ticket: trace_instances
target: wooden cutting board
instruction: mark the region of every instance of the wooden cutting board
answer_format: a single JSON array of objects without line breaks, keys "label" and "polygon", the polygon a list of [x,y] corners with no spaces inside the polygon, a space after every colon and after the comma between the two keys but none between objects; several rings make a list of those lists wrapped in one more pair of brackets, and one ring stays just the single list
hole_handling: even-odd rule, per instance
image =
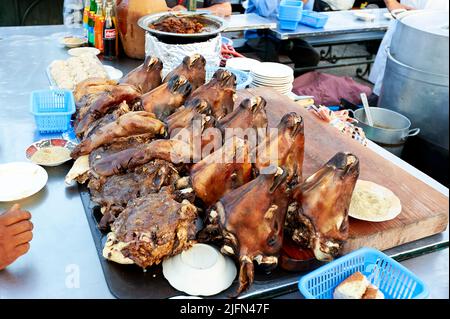
[{"label": "wooden cutting board", "polygon": [[449,215],[449,201],[447,197],[384,158],[350,138],[342,134],[327,123],[321,121],[308,111],[285,96],[278,94],[275,90],[264,88],[257,88],[239,91],[237,103],[248,97],[255,95],[262,96],[267,102],[267,113],[270,127],[276,127],[283,115],[289,112],[296,112],[303,117],[305,125],[305,145],[304,178],[310,176],[339,151],[350,152],[359,157],[361,166],[360,178],[374,182],[389,188],[400,198],[402,205],[402,213],[394,220],[378,223],[361,221],[350,218],[350,230],[349,239],[344,248],[344,253],[366,246],[383,250],[442,232],[447,228]]}]

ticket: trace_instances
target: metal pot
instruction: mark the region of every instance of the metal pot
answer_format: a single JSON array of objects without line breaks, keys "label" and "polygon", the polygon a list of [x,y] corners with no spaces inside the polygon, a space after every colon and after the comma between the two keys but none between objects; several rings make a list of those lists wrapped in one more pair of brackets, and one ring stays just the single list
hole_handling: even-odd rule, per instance
[{"label": "metal pot", "polygon": [[[173,44],[187,44],[207,41],[208,40],[214,38],[226,28],[226,21],[214,15],[184,12],[172,12],[170,13],[164,13],[148,15],[144,16],[138,20],[138,25],[147,32],[154,36],[164,43]],[[153,23],[158,22],[170,16],[175,16],[196,17],[205,25],[205,29],[202,33],[188,34],[182,34],[166,32],[161,31],[150,28],[149,25]]]},{"label": "metal pot", "polygon": [[414,11],[409,11],[396,15],[397,21],[390,47],[390,52],[393,58],[402,63],[430,73],[442,74],[449,75],[449,17],[447,12],[419,10]]},{"label": "metal pot", "polygon": [[388,56],[385,74],[378,104],[378,106],[387,108],[401,113],[408,117],[414,126],[422,128],[421,138],[432,144],[448,150],[449,146],[449,75],[434,74],[423,71],[404,64],[398,61],[388,52]]},{"label": "metal pot", "polygon": [[406,117],[399,113],[386,109],[375,107],[370,107],[374,124],[374,126],[368,125],[365,110],[362,108],[352,112],[354,116],[358,121],[356,125],[362,128],[366,134],[367,138],[375,142],[392,153],[400,157],[406,140],[410,137],[418,135],[420,132],[420,128],[410,129],[411,121]]}]

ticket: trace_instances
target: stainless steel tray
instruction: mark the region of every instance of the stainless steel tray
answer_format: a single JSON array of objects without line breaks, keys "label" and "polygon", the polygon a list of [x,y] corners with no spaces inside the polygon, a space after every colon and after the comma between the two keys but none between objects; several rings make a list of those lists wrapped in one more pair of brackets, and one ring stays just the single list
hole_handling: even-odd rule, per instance
[{"label": "stainless steel tray", "polygon": [[[177,13],[161,13],[143,16],[138,21],[138,25],[143,29],[153,35],[157,37],[172,37],[188,39],[193,38],[191,39],[209,38],[213,37],[222,32],[226,27],[226,21],[216,16],[210,15],[205,13],[187,12],[179,12]],[[190,34],[182,34],[166,32],[152,29],[148,26],[151,24],[160,21],[165,18],[171,16],[194,17],[198,17],[205,25],[205,31],[200,33]]]},{"label": "stainless steel tray", "polygon": [[[85,185],[79,185],[80,195],[100,261],[107,285],[114,296],[121,299],[140,299],[144,298],[159,299],[173,298],[185,294],[172,288],[162,274],[161,266],[153,266],[145,272],[133,265],[120,265],[106,260],[102,255],[103,246],[106,240],[106,234],[101,232],[98,228],[98,223],[100,216],[99,208],[91,201],[88,189]],[[298,291],[298,280],[306,272],[288,272],[278,268],[269,274],[257,271],[255,275],[255,282],[248,290],[240,295],[238,299],[265,298],[270,298]],[[409,259],[438,250],[443,249],[449,246],[448,229],[445,232],[393,248],[385,251],[385,253],[398,261]],[[238,284],[237,279],[228,290],[209,298],[219,299],[228,298],[236,289]]]}]

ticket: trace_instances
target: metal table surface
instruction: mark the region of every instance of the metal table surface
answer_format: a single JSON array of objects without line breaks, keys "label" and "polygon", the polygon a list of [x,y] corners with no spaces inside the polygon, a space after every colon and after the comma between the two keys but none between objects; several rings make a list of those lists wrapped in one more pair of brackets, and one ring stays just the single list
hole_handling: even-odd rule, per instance
[{"label": "metal table surface", "polygon": [[[35,225],[34,236],[29,253],[19,259],[8,268],[0,272],[0,298],[112,298],[104,278],[77,188],[65,188],[63,178],[70,168],[68,164],[59,167],[47,168],[49,179],[47,186],[37,194],[19,202],[26,209],[30,210],[33,216],[32,220]],[[34,119],[29,112],[29,97],[32,90],[47,88],[49,84],[45,72],[46,67],[55,59],[63,59],[68,57],[64,48],[60,47],[57,41],[67,30],[62,26],[41,26],[37,27],[14,27],[0,28],[0,164],[15,161],[26,161],[24,149],[36,139]],[[433,253],[403,261],[410,268],[420,277],[426,280],[434,298],[448,298],[448,283],[449,279],[448,264],[442,263],[442,254],[449,254],[447,249],[443,252]],[[389,250],[388,253],[402,259],[430,252],[448,245],[448,229],[446,232]],[[381,148],[371,144],[370,147],[375,151],[448,196],[448,189]],[[119,68],[125,73],[142,62],[138,60],[123,59],[109,64]],[[285,286],[295,292],[295,283],[286,281]],[[6,209],[12,204],[0,203],[0,212]],[[286,297],[301,297],[297,292]],[[251,297],[253,293],[251,289],[244,296]]]},{"label": "metal table surface", "polygon": [[240,14],[232,15],[229,17],[225,18],[227,25],[224,32],[232,32],[250,30],[273,29],[277,27],[277,22],[260,16],[254,13],[248,14]]},{"label": "metal table surface", "polygon": [[300,38],[316,45],[324,44],[343,43],[382,39],[391,21],[383,16],[388,9],[369,9],[363,10],[375,15],[375,20],[369,22],[358,20],[354,15],[355,10],[345,11],[324,12],[328,17],[328,23],[322,28],[314,28],[300,24],[295,31],[288,31],[277,28],[270,31],[275,37],[282,40]]}]

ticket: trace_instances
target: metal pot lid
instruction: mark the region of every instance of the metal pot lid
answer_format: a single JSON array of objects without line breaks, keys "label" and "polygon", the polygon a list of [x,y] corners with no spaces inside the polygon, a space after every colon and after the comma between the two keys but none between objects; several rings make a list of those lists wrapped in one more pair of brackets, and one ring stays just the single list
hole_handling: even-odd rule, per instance
[{"label": "metal pot lid", "polygon": [[[209,37],[214,36],[220,33],[224,30],[226,26],[226,21],[216,16],[205,13],[189,12],[171,12],[169,13],[165,12],[161,13],[143,16],[138,21],[138,25],[143,29],[148,32],[157,36],[166,36],[186,38],[192,38]],[[165,32],[149,28],[149,25],[169,16],[192,16],[199,17],[205,25],[205,29],[202,33],[184,34]]]},{"label": "metal pot lid", "polygon": [[400,19],[401,23],[405,24],[405,25],[422,31],[441,36],[449,37],[449,17],[448,12],[444,12],[431,10],[420,10],[416,11],[412,11],[401,18]]}]

